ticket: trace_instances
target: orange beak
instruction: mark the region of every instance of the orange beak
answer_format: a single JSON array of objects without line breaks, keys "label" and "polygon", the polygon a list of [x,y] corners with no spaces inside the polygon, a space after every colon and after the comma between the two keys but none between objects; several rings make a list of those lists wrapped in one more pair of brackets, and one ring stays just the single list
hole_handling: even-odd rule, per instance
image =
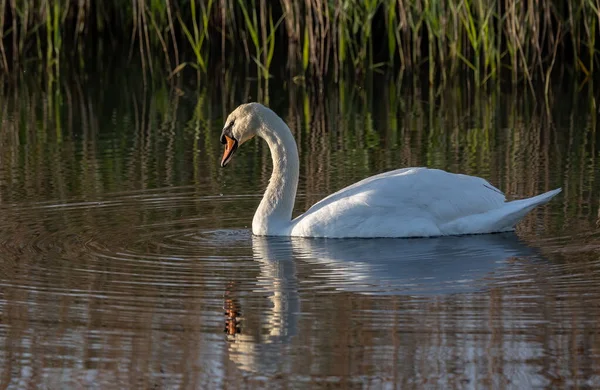
[{"label": "orange beak", "polygon": [[225,135],[226,142],[225,144],[225,148],[221,163],[221,167],[225,167],[228,164],[237,148],[238,144],[238,142],[234,139],[230,137]]}]

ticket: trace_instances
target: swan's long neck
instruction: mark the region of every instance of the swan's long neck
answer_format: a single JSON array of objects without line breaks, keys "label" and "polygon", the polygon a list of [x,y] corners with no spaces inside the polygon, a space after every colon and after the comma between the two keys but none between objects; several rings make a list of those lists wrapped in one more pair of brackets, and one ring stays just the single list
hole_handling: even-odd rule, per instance
[{"label": "swan's long neck", "polygon": [[263,124],[257,132],[257,135],[265,140],[270,148],[273,164],[273,171],[269,183],[262,200],[254,216],[252,228],[254,235],[285,235],[291,226],[291,220],[297,188],[299,175],[299,160],[297,146],[289,127],[277,115],[269,113],[263,117]]}]

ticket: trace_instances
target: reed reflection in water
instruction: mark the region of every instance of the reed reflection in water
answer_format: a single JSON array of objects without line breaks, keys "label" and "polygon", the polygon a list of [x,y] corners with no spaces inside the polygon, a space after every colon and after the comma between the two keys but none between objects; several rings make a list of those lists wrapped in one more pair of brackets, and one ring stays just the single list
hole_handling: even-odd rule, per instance
[{"label": "reed reflection in water", "polygon": [[134,77],[115,76],[100,88],[82,81],[57,85],[52,98],[36,89],[6,88],[0,99],[0,344],[0,387],[102,388],[300,387],[454,387],[599,387],[597,323],[600,312],[597,140],[594,93],[579,93],[548,108],[526,97],[455,89],[429,93],[382,81],[377,89],[342,83],[325,89],[325,96],[307,87],[271,82],[270,104],[290,125],[300,147],[301,179],[295,213],[302,212],[325,195],[369,175],[398,167],[423,165],[482,176],[515,198],[562,186],[565,192],[549,205],[533,212],[513,234],[420,240],[344,240],[268,239],[252,237],[247,229],[270,174],[270,157],[264,144],[250,141],[227,170],[218,169],[221,149],[218,138],[225,114],[256,91],[231,75],[198,92],[164,87],[149,91],[138,87]]}]

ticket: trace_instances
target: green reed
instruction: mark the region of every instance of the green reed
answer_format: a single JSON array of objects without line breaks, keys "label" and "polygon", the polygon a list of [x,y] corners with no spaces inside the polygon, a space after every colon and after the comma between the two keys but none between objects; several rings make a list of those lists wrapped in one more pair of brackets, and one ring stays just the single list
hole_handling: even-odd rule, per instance
[{"label": "green reed", "polygon": [[[291,77],[310,75],[320,79],[332,73],[337,80],[342,72],[363,74],[370,70],[386,68],[398,72],[426,73],[429,83],[444,82],[461,72],[470,75],[478,86],[487,84],[508,75],[513,83],[546,81],[557,71],[569,71],[579,76],[582,84],[594,79],[600,55],[598,47],[600,0],[525,2],[514,0],[318,0],[306,1],[278,0],[106,0],[100,5],[90,0],[34,0],[30,1],[0,0],[0,69],[9,72],[30,63],[40,63],[57,73],[63,58],[68,57],[74,48],[85,48],[88,43],[100,40],[139,54],[143,73],[156,71],[173,76],[188,65],[197,69],[198,75],[207,74],[218,65],[234,66],[256,64],[256,76],[268,81],[274,62],[285,66]],[[156,69],[154,57],[163,54],[163,64]],[[221,61],[209,54],[220,51]]]}]

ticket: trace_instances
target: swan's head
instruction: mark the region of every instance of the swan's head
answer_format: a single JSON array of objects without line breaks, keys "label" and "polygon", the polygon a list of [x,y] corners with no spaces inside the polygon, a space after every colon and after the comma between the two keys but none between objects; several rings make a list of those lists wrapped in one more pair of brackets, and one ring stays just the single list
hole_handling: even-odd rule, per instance
[{"label": "swan's head", "polygon": [[253,138],[257,133],[263,122],[264,113],[271,111],[264,106],[258,103],[248,103],[239,106],[232,112],[229,115],[225,123],[220,139],[221,143],[225,145],[225,149],[220,166],[224,167],[228,164],[238,147],[245,142]]}]

